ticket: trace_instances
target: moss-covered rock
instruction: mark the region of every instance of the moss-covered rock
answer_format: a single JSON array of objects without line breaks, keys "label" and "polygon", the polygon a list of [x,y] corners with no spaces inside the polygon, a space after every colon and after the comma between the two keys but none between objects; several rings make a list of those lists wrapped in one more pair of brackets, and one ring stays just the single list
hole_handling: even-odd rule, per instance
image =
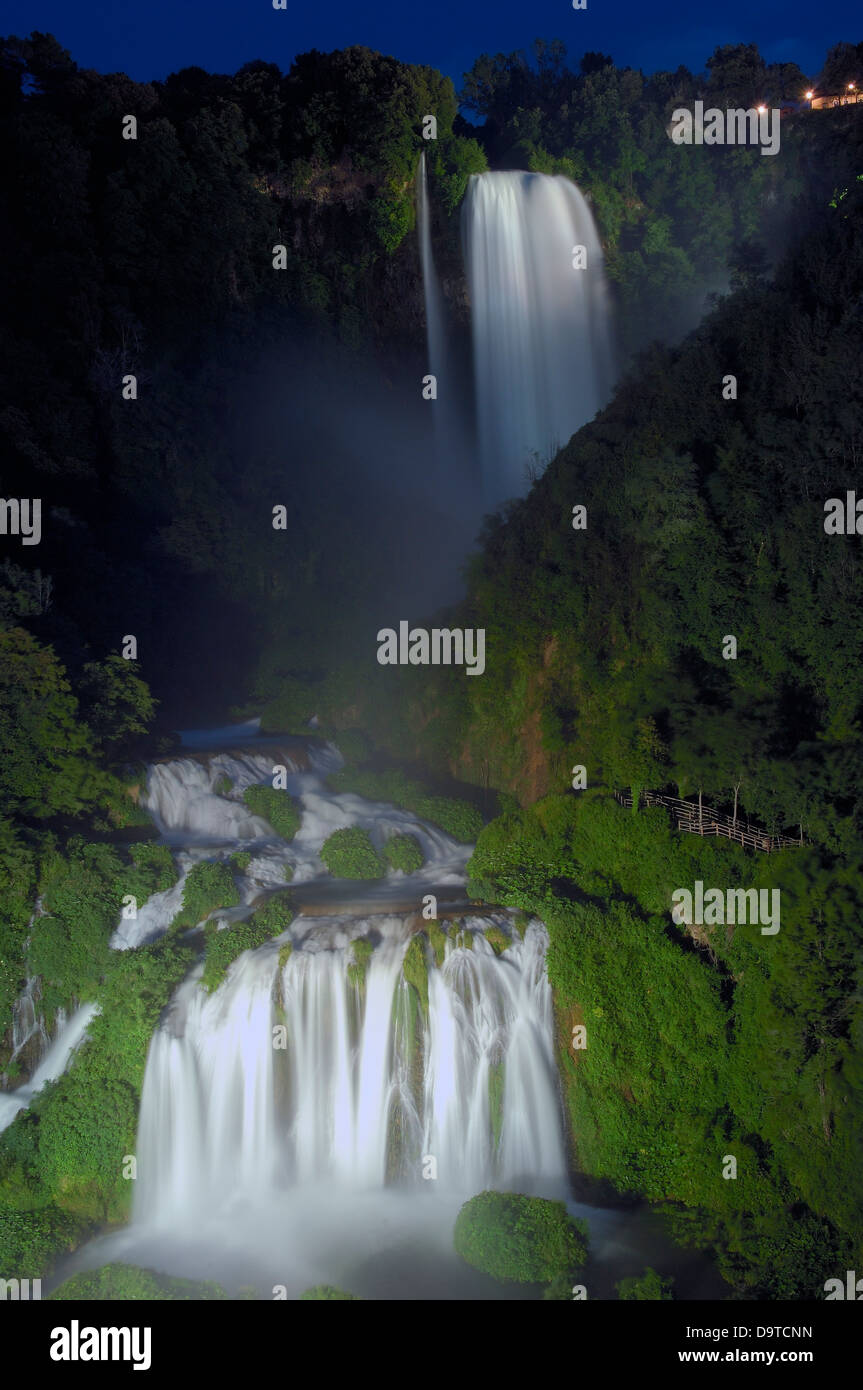
[{"label": "moss-covered rock", "polygon": [[368,964],[374,949],[372,943],[363,937],[352,941],[352,953],[353,959],[347,969],[348,980],[362,993],[364,989]]},{"label": "moss-covered rock", "polygon": [[324,843],[320,851],[321,858],[333,876],[352,879],[374,879],[383,877],[386,871],[386,863],[375,849],[367,832],[358,827],[351,827],[335,831]]},{"label": "moss-covered rock", "polygon": [[456,1251],[467,1263],[502,1282],[545,1283],[574,1274],[584,1263],[587,1253],[587,1224],[570,1218],[564,1203],[520,1194],[485,1191],[462,1205],[455,1224],[454,1241]]},{"label": "moss-covered rock", "polygon": [[188,874],[183,890],[181,907],[172,924],[174,928],[193,927],[217,910],[236,906],[241,902],[230,866],[226,863],[205,861],[194,865]]},{"label": "moss-covered rock", "polygon": [[230,862],[237,873],[244,874],[248,868],[252,858],[251,852],[246,851],[236,851],[230,855]]},{"label": "moss-covered rock", "polygon": [[426,931],[431,948],[433,952],[436,965],[440,968],[445,963],[447,936],[437,920],[429,921]]},{"label": "moss-covered rock", "polygon": [[407,874],[415,872],[422,868],[425,862],[423,852],[417,837],[409,834],[397,834],[390,837],[384,844],[383,851],[384,856],[393,869],[402,871]]},{"label": "moss-covered rock", "polygon": [[286,790],[277,789],[270,786],[253,786],[246,789],[243,794],[244,803],[253,814],[267,821],[278,835],[287,840],[291,840],[301,825],[302,813],[299,804]]},{"label": "moss-covered rock", "polygon": [[417,933],[411,938],[403,963],[403,973],[406,981],[414,990],[419,1001],[424,1019],[428,1017],[429,998],[428,991],[428,971],[425,950],[425,939],[422,933]]},{"label": "moss-covered rock", "polygon": [[486,940],[492,948],[497,956],[501,955],[512,943],[510,939],[502,929],[496,925],[491,925],[485,929],[484,935]]}]

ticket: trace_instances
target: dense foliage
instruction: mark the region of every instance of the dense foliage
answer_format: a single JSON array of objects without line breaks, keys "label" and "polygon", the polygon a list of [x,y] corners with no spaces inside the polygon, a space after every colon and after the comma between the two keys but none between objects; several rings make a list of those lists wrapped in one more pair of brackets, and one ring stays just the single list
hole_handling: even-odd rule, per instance
[{"label": "dense foliage", "polygon": [[300,827],[302,816],[301,810],[295,799],[286,791],[267,786],[253,786],[246,789],[243,794],[244,802],[253,813],[268,821],[279,836],[287,840],[292,839]]},{"label": "dense foliage", "polygon": [[440,827],[457,840],[468,842],[474,841],[482,826],[482,815],[475,807],[460,799],[430,795],[419,781],[409,778],[399,770],[376,771],[345,768],[329,777],[335,791],[348,791],[367,798],[388,801]]},{"label": "dense foliage", "polygon": [[57,1301],[162,1301],[225,1300],[229,1295],[216,1283],[168,1276],[162,1273],[120,1263],[113,1263],[92,1271],[86,1271],[72,1276],[61,1284],[47,1297]]},{"label": "dense foliage", "polygon": [[[725,1277],[745,1291],[767,1298],[816,1297],[831,1269],[853,1260],[863,1225],[854,1140],[863,1112],[859,1043],[863,1015],[855,989],[861,950],[861,867],[814,848],[753,857],[731,844],[677,833],[660,807],[634,816],[598,793],[549,797],[485,827],[469,865],[474,889],[542,916],[549,930],[548,970],[557,1003],[560,1061],[578,1166],[622,1191],[645,1196],[665,1209],[678,1236],[716,1248]],[[756,925],[678,927],[671,919],[671,894],[698,880],[709,886],[781,888],[781,927],[776,936],[764,936]],[[727,1154],[738,1162],[734,1182],[722,1177]],[[574,1040],[576,1024],[587,1029],[583,1048]]]},{"label": "dense foliage", "polygon": [[383,877],[386,870],[385,861],[375,849],[367,832],[359,827],[339,829],[327,838],[320,850],[320,856],[333,876],[354,879],[373,879]]},{"label": "dense foliage", "polygon": [[416,836],[408,834],[398,834],[389,837],[385,842],[383,848],[384,855],[390,866],[407,874],[413,873],[422,868],[425,861],[421,846]]},{"label": "dense foliage", "polygon": [[587,1257],[587,1223],[571,1219],[563,1203],[516,1194],[486,1191],[468,1200],[459,1211],[454,1230],[454,1242],[457,1253],[471,1265],[503,1282],[549,1283],[574,1275]]}]

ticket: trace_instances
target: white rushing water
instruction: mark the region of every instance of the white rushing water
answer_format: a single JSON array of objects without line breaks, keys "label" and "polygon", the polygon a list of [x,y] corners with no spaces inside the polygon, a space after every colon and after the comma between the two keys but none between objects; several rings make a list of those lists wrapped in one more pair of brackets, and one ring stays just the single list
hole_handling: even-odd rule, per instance
[{"label": "white rushing water", "polygon": [[68,1021],[60,1020],[55,1039],[48,1047],[28,1083],[10,1092],[0,1092],[0,1132],[7,1128],[20,1110],[27,1108],[36,1094],[49,1082],[56,1080],[64,1073],[71,1061],[74,1053],[85,1039],[88,1026],[99,1010],[95,1004],[86,1004],[75,1011]]},{"label": "white rushing water", "polygon": [[[235,870],[242,906],[216,915],[227,923],[247,914],[263,892],[284,886],[287,863],[300,883],[328,877],[318,854],[324,840],[339,826],[361,825],[379,848],[393,832],[416,834],[427,860],[423,869],[411,875],[390,871],[385,880],[355,885],[352,913],[297,917],[284,935],[238,957],[213,995],[200,988],[200,963],[178,989],[151,1041],[140,1106],[133,1222],[124,1232],[94,1242],[74,1258],[79,1268],[119,1259],[196,1277],[284,1284],[292,1297],[314,1282],[348,1282],[378,1256],[390,1271],[406,1243],[455,1269],[451,1226],[464,1199],[491,1186],[565,1198],[567,1186],[550,992],[545,969],[546,931],[535,919],[520,938],[504,914],[449,921],[442,961],[422,933],[421,997],[406,955],[423,920],[418,914],[429,886],[463,885],[469,847],[396,807],[329,790],[325,778],[342,761],[334,749],[310,749],[292,763],[287,787],[300,802],[303,822],[293,842],[281,841],[241,803],[243,787],[267,781],[286,755],[257,747],[159,762],[150,769],[145,801],[184,874],[193,863],[246,847],[253,856],[245,871]],[[178,903],[179,885],[145,904],[136,921],[120,924],[112,944],[129,950],[166,930]],[[411,914],[376,906],[387,893],[417,905]],[[492,926],[508,938],[499,956],[484,935]],[[359,915],[373,898],[374,912]]]},{"label": "white rushing water", "polygon": [[[482,934],[487,919],[467,919],[472,950],[450,940],[440,969],[427,948],[429,1016],[412,1016],[402,962],[411,934],[402,916],[357,918],[296,919],[290,931],[297,946],[280,968],[279,941],[240,957],[222,988],[210,997],[198,987],[196,975],[185,983],[151,1045],[140,1112],[135,1220],[146,1228],[184,1229],[234,1201],[326,1179],[343,1188],[379,1189],[395,1177],[422,1185],[423,1156],[434,1156],[439,1186],[466,1196],[489,1185],[563,1185],[565,1172],[557,1085],[552,1048],[551,1000],[544,969],[545,930],[536,922],[498,958]],[[375,937],[363,991],[349,976],[352,954],[349,933]],[[282,1020],[286,1032],[274,1047],[273,1030]]]},{"label": "white rushing water", "polygon": [[[528,468],[541,468],[606,401],[613,382],[607,292],[601,248],[589,206],[576,185],[564,177],[522,172],[495,172],[471,176],[463,210],[463,228],[472,318],[478,427],[485,502],[489,507],[528,491]],[[575,248],[584,247],[585,269],[574,268]]]}]

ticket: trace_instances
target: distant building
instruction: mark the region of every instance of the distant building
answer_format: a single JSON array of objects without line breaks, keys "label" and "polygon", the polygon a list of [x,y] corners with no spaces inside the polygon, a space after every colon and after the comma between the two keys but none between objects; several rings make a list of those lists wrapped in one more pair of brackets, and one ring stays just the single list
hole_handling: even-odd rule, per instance
[{"label": "distant building", "polygon": [[846,105],[859,103],[861,94],[855,89],[836,94],[814,95],[810,100],[810,109],[814,110],[838,107]]}]

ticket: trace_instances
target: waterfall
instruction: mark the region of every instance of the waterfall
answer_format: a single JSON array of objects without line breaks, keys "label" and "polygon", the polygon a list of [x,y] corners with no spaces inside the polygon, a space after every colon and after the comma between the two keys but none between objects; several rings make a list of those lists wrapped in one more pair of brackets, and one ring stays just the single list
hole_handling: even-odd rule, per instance
[{"label": "waterfall", "polygon": [[[246,1201],[277,1200],[278,1191],[324,1182],[343,1190],[380,1190],[393,1180],[423,1188],[422,1162],[434,1158],[438,1188],[464,1196],[491,1186],[563,1187],[566,1175],[553,1047],[551,1000],[545,973],[546,930],[536,921],[498,957],[482,933],[487,927],[506,928],[506,919],[468,918],[460,935],[450,930],[441,966],[422,936],[428,980],[428,1008],[408,985],[403,964],[413,934],[406,918],[297,919],[291,927],[292,953],[280,962],[281,939],[240,957],[215,995],[205,995],[194,974],[180,989],[150,1048],[140,1114],[135,1222],[141,1229],[192,1231],[206,1215]],[[350,934],[370,936],[374,945],[362,979],[357,977]]]},{"label": "waterfall", "polygon": [[417,204],[419,239],[426,318],[426,329],[429,370],[437,378],[439,398],[441,395],[441,384],[445,374],[445,342],[443,312],[440,288],[434,262],[432,247],[425,153],[420,154],[417,176]]},{"label": "waterfall", "polygon": [[0,1133],[8,1127],[19,1111],[28,1107],[32,1099],[48,1082],[56,1080],[66,1071],[76,1050],[86,1038],[88,1025],[100,1010],[95,1004],[86,1004],[77,1009],[67,1022],[60,1010],[56,1037],[47,1049],[28,1083],[11,1092],[0,1092]]},{"label": "waterfall", "polygon": [[[487,507],[526,493],[529,480],[605,402],[613,382],[606,288],[601,248],[589,207],[579,189],[565,177],[523,172],[497,172],[471,176],[463,210],[463,230],[472,316],[477,417],[484,497]],[[585,269],[575,268],[577,246],[584,248]]]},{"label": "waterfall", "polygon": [[[179,986],[150,1041],[139,1113],[132,1225],[93,1243],[75,1259],[90,1267],[115,1259],[183,1274],[266,1288],[284,1285],[293,1297],[314,1282],[375,1283],[365,1266],[380,1257],[393,1296],[422,1283],[422,1258],[446,1270],[445,1279],[464,1277],[452,1248],[452,1228],[462,1201],[492,1186],[563,1198],[568,1195],[551,997],[545,966],[547,934],[537,919],[519,936],[504,912],[426,922],[420,913],[425,894],[463,888],[469,847],[407,811],[329,788],[325,776],[342,762],[335,749],[310,745],[293,759],[257,747],[180,757],[151,766],[144,801],[173,851],[182,875],[203,858],[226,860],[242,844],[252,857],[232,870],[242,904],[217,914],[227,929],[284,882],[290,864],[297,898],[332,881],[318,853],[333,829],[356,825],[365,829],[378,849],[392,833],[412,834],[421,845],[426,864],[410,875],[391,869],[383,879],[347,885],[352,896],[337,906],[315,899],[281,936],[238,956],[213,994],[201,988],[201,962]],[[287,766],[287,789],[299,801],[302,823],[289,843],[249,813],[241,798],[245,786],[270,782],[274,765]],[[166,930],[178,902],[181,884],[144,903],[135,922],[120,923],[111,945],[129,950]]]}]

